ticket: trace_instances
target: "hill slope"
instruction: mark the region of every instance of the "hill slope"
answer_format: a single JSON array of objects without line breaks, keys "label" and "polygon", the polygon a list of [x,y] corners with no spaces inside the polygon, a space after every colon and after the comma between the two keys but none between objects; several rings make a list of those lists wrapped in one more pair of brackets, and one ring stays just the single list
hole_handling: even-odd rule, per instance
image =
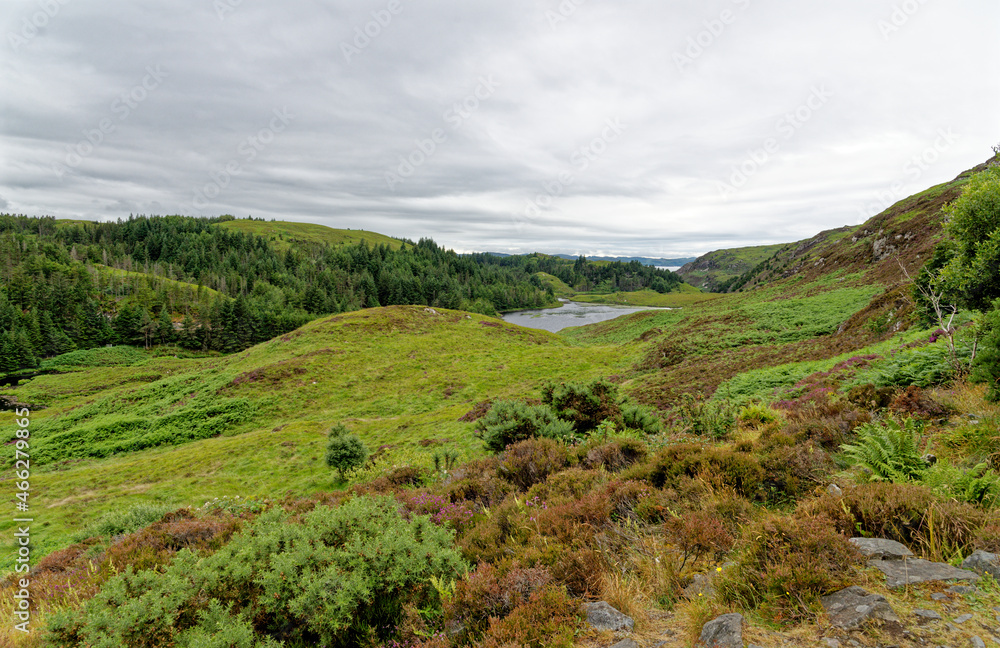
[{"label": "hill slope", "polygon": [[[176,358],[124,347],[78,352],[80,359],[64,373],[39,376],[11,391],[18,402],[32,404],[32,505],[45,510],[46,528],[32,537],[39,549],[65,546],[70,530],[79,529],[111,508],[145,501],[186,507],[222,495],[280,496],[286,492],[305,493],[332,486],[333,475],[322,462],[327,430],[340,421],[361,435],[372,450],[382,447],[383,462],[430,464],[433,450],[420,444],[430,442],[467,455],[479,453],[479,442],[471,436],[471,424],[458,420],[483,401],[535,391],[548,380],[595,377],[617,372],[623,361],[611,348],[575,348],[556,334],[522,328],[479,315],[413,306],[398,306],[364,310],[316,320],[293,332],[240,353],[218,358]],[[0,530],[10,529],[10,522],[0,522]]]},{"label": "hill slope", "polygon": [[860,272],[885,285],[903,279],[900,263],[912,274],[925,262],[941,237],[942,207],[957,197],[968,178],[986,168],[987,162],[961,173],[952,181],[934,186],[898,202],[861,225],[825,231],[807,239],[793,243],[712,251],[677,271],[689,283],[702,286],[709,290],[725,292],[750,289],[773,281],[795,277],[810,281],[837,272],[848,274]]},{"label": "hill slope", "polygon": [[402,240],[363,230],[337,229],[317,224],[293,222],[236,219],[222,222],[217,225],[223,228],[266,237],[284,247],[294,244],[310,243],[331,245],[354,244],[365,242],[370,246],[386,245],[393,249],[402,247]]}]

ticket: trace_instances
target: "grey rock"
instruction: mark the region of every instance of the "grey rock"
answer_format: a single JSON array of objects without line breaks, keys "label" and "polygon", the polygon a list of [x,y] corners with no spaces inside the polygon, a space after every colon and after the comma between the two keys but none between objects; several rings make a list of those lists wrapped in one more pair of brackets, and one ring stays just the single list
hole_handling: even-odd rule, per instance
[{"label": "grey rock", "polygon": [[821,597],[820,602],[830,618],[831,624],[835,627],[846,629],[852,629],[873,618],[888,621],[900,621],[884,597],[876,594],[869,594],[859,586],[852,586],[829,595]]},{"label": "grey rock", "polygon": [[896,588],[911,584],[933,581],[947,581],[957,580],[976,581],[980,577],[971,571],[956,568],[945,563],[939,563],[918,559],[896,560],[876,560],[870,560],[869,565],[878,569],[886,575],[886,585],[890,588]]},{"label": "grey rock", "polygon": [[956,585],[948,588],[945,590],[953,594],[957,594],[961,595],[970,594],[977,592],[979,590],[974,586]]},{"label": "grey rock", "polygon": [[823,643],[829,648],[840,648],[841,644],[837,639],[833,638],[824,638]]},{"label": "grey rock", "polygon": [[915,615],[924,619],[937,620],[941,620],[942,616],[937,612],[933,610],[921,609],[914,609],[914,613]]},{"label": "grey rock", "polygon": [[639,648],[639,646],[636,642],[629,638],[627,638],[611,646],[610,648]]},{"label": "grey rock", "polygon": [[985,643],[981,637],[977,636],[973,636],[970,641],[970,642],[974,648],[985,648]]},{"label": "grey rock", "polygon": [[1000,555],[980,550],[976,550],[962,562],[962,568],[972,570],[980,574],[989,574],[996,578],[1000,579]]},{"label": "grey rock", "polygon": [[743,616],[737,613],[731,613],[722,615],[704,625],[699,638],[699,644],[712,648],[743,648],[742,632]]},{"label": "grey rock", "polygon": [[843,493],[842,489],[835,483],[831,483],[827,488],[827,492],[837,497],[842,497]]},{"label": "grey rock", "polygon": [[960,616],[955,618],[954,621],[957,624],[963,624],[973,618],[973,614],[964,614]]},{"label": "grey rock", "polygon": [[583,608],[587,616],[587,623],[593,628],[599,631],[626,631],[631,632],[634,627],[634,620],[614,608],[604,601],[597,602],[584,602]]},{"label": "grey rock", "polygon": [[709,597],[714,595],[715,589],[713,583],[714,579],[712,575],[698,573],[693,576],[691,584],[682,591],[687,598],[694,599],[700,596]]},{"label": "grey rock", "polygon": [[930,595],[930,598],[935,601],[943,601],[948,600],[948,596],[946,594],[935,592]]},{"label": "grey rock", "polygon": [[849,539],[849,542],[855,546],[864,556],[876,559],[900,559],[915,556],[907,547],[896,541],[885,539],[856,537]]}]

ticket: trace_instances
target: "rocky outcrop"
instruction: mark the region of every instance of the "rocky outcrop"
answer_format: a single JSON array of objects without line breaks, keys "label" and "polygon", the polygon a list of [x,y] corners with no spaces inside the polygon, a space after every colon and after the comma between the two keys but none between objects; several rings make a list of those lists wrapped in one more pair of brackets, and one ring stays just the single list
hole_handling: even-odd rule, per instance
[{"label": "rocky outcrop", "polygon": [[820,598],[821,604],[829,616],[832,626],[843,629],[853,629],[873,619],[885,621],[899,621],[898,617],[883,596],[875,594],[870,594],[860,587],[853,586]]},{"label": "rocky outcrop", "polygon": [[1000,555],[980,550],[976,550],[962,562],[962,568],[974,571],[981,575],[989,574],[995,578],[1000,579]]},{"label": "rocky outcrop", "polygon": [[856,537],[849,539],[849,542],[855,546],[863,556],[874,559],[896,560],[915,556],[909,549],[900,543],[892,540],[877,538],[870,538]]},{"label": "rocky outcrop", "polygon": [[743,648],[742,628],[743,622],[743,616],[737,613],[723,615],[705,624],[702,629],[699,639],[699,645],[709,648]]},{"label": "rocky outcrop", "polygon": [[616,609],[606,602],[601,601],[597,602],[588,602],[583,604],[583,609],[586,615],[586,622],[594,629],[600,631],[624,631],[631,632],[634,628],[634,620]]},{"label": "rocky outcrop", "polygon": [[957,580],[970,581],[976,581],[980,577],[974,572],[957,568],[945,563],[938,563],[920,559],[894,560],[876,560],[869,561],[869,565],[878,569],[886,575],[886,585],[892,589],[918,583],[933,581],[953,581]]}]

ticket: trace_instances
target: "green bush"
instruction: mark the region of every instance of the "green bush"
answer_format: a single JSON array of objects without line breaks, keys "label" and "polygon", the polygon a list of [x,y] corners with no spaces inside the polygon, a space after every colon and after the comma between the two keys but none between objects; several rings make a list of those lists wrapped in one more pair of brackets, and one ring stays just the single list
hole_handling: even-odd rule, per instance
[{"label": "green bush", "polygon": [[124,508],[116,508],[104,514],[97,520],[88,525],[74,536],[74,541],[80,541],[93,537],[103,537],[110,538],[131,533],[160,520],[166,514],[172,511],[174,507],[155,504],[143,503]]},{"label": "green bush", "polygon": [[486,444],[487,448],[495,453],[502,452],[507,446],[520,441],[538,437],[560,440],[573,439],[574,428],[572,423],[558,419],[550,408],[543,406],[531,406],[519,401],[498,401],[477,424],[477,431]]},{"label": "green bush", "polygon": [[855,444],[844,444],[840,446],[846,460],[851,464],[863,468],[866,479],[873,481],[903,482],[908,481],[919,481],[927,466],[919,451],[919,439],[920,427],[916,420],[907,417],[902,424],[889,420],[882,423],[866,423],[856,429],[858,438]]},{"label": "green bush", "polygon": [[171,645],[274,646],[276,640],[291,645],[353,646],[390,638],[407,604],[425,608],[439,605],[438,597],[430,578],[453,579],[468,568],[453,547],[454,532],[434,524],[424,515],[401,518],[394,499],[355,497],[336,507],[319,507],[304,517],[301,524],[290,523],[280,510],[269,511],[212,556],[202,559],[182,549],[163,572],[129,570],[107,582],[100,593],[77,610],[53,615],[50,625],[52,643],[59,647],[92,646],[96,648],[149,648]]},{"label": "green bush", "polygon": [[752,403],[740,408],[737,418],[740,424],[746,427],[756,428],[778,420],[779,416],[776,412],[769,407],[761,403]]},{"label": "green bush", "polygon": [[326,453],[326,462],[328,466],[337,470],[341,481],[345,481],[347,473],[363,466],[367,460],[369,455],[367,448],[356,434],[351,434],[345,426],[339,424],[330,429]]},{"label": "green bush", "polygon": [[619,402],[618,386],[605,379],[598,379],[586,384],[572,383],[548,384],[542,391],[542,402],[550,405],[560,419],[572,422],[576,431],[584,435],[588,434],[606,420],[616,423],[622,423],[622,412]]},{"label": "green bush", "polygon": [[955,466],[942,459],[929,468],[923,475],[923,483],[940,495],[964,502],[986,506],[993,506],[1000,496],[1000,476],[986,463],[980,463],[970,468]]},{"label": "green bush", "polygon": [[621,407],[623,425],[628,429],[638,430],[650,435],[659,434],[662,430],[662,423],[658,416],[649,409],[640,405],[630,404],[626,404]]},{"label": "green bush", "polygon": [[992,402],[1000,402],[1000,301],[993,303],[993,308],[986,316],[983,327],[984,333],[982,345],[977,354],[973,367],[972,380],[987,383],[988,389],[985,400]]},{"label": "green bush", "polygon": [[736,421],[735,414],[732,407],[726,402],[716,402],[700,400],[689,394],[685,394],[682,398],[680,409],[681,419],[690,433],[700,436],[706,436],[716,440],[725,438],[732,430]]}]

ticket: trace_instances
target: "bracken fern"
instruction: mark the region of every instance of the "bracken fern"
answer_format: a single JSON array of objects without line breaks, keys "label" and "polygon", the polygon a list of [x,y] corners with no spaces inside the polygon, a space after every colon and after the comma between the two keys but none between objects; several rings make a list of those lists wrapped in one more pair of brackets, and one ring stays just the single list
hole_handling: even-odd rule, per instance
[{"label": "bracken fern", "polygon": [[902,482],[919,480],[927,466],[919,453],[919,423],[913,419],[907,417],[901,424],[891,420],[880,423],[866,423],[857,428],[858,440],[853,444],[844,444],[840,447],[849,463],[866,469],[867,478],[872,481]]}]

